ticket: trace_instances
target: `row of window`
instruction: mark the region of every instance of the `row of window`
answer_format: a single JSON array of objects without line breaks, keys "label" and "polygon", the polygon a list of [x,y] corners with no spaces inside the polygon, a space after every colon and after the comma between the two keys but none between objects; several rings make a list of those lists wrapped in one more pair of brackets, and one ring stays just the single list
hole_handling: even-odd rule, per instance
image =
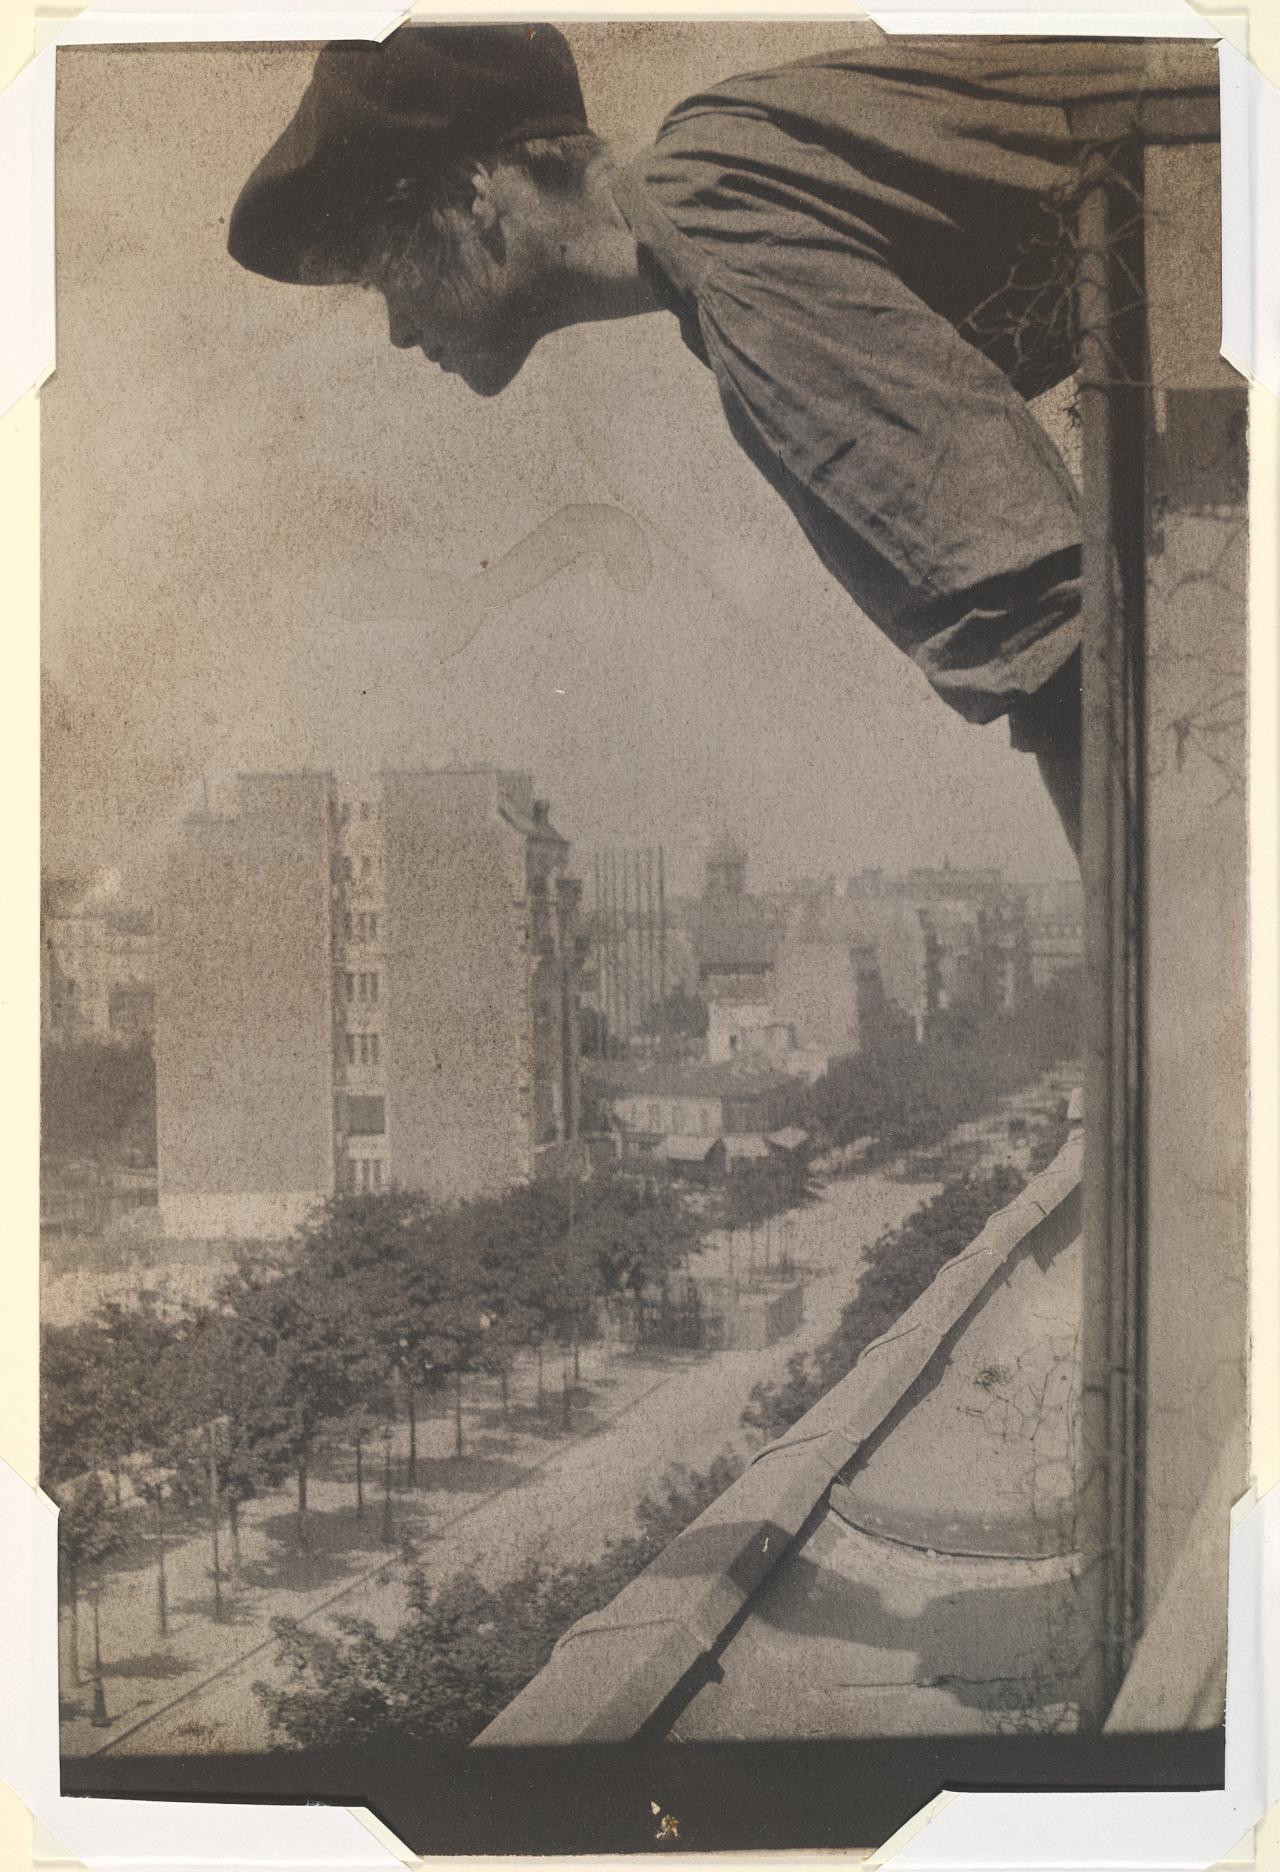
[{"label": "row of window", "polygon": [[346,939],[368,942],[377,940],[379,919],[377,912],[355,912],[347,911],[344,916],[344,932]]},{"label": "row of window", "polygon": [[380,973],[376,970],[371,971],[345,971],[343,979],[345,998],[348,1003],[359,1002],[378,1003],[380,994]]},{"label": "row of window", "polygon": [[359,819],[367,822],[372,817],[372,808],[369,801],[361,801],[354,805],[348,801],[342,803],[340,810],[340,821],[343,826],[349,825],[354,811],[358,811]]},{"label": "row of window", "polygon": [[347,1165],[348,1185],[351,1190],[369,1191],[383,1188],[383,1165],[381,1159],[350,1159]]},{"label": "row of window", "polygon": [[380,1037],[378,1033],[362,1032],[348,1032],[345,1037],[348,1064],[355,1065],[379,1066],[380,1061]]},{"label": "row of window", "polygon": [[366,854],[359,858],[358,868],[355,859],[349,855],[342,858],[342,874],[345,881],[349,883],[356,881],[357,874],[361,880],[367,880],[373,876],[377,864],[373,856]]}]

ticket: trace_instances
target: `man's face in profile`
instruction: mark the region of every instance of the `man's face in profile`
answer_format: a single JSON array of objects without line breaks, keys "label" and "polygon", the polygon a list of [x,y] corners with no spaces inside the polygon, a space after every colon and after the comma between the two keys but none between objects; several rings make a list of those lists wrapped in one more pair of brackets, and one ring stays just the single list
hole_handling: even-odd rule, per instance
[{"label": "man's face in profile", "polygon": [[536,253],[516,214],[493,215],[482,208],[451,207],[422,221],[370,266],[361,284],[381,294],[386,305],[390,343],[401,349],[419,349],[427,361],[460,378],[479,396],[495,396],[514,379],[532,349],[553,323]]}]

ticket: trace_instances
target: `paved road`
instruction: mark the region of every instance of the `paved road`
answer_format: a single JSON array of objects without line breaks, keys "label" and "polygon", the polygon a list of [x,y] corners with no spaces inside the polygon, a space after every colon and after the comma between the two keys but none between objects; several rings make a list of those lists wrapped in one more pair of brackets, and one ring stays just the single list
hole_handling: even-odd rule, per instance
[{"label": "paved road", "polygon": [[[419,1488],[403,1489],[404,1428],[393,1448],[397,1485],[393,1497],[396,1541],[410,1534],[429,1573],[445,1577],[466,1569],[491,1585],[513,1574],[534,1553],[553,1563],[593,1559],[611,1536],[633,1530],[636,1503],[657,1490],[673,1463],[702,1470],[729,1446],[746,1447],[739,1416],[756,1381],[783,1377],[790,1358],[829,1335],[857,1282],[868,1248],[883,1231],[896,1226],[938,1186],[868,1175],[829,1184],[812,1206],[789,1217],[789,1253],[808,1270],[803,1325],[767,1351],[645,1355],[599,1346],[584,1353],[581,1400],[571,1434],[564,1434],[556,1408],[540,1418],[532,1409],[533,1368],[522,1372],[511,1423],[503,1423],[496,1398],[473,1387],[467,1410],[467,1457],[452,1458],[452,1421],[446,1413],[419,1425]],[[232,1616],[222,1625],[210,1620],[211,1572],[207,1534],[176,1543],[168,1555],[170,1633],[158,1636],[154,1552],[111,1580],[100,1608],[109,1727],[93,1727],[89,1685],[64,1693],[64,1753],[254,1750],[267,1745],[267,1726],[250,1686],[277,1669],[268,1620],[283,1612],[323,1626],[331,1613],[352,1612],[393,1630],[405,1613],[404,1565],[382,1545],[381,1446],[366,1461],[366,1516],[356,1519],[351,1466],[312,1482],[307,1552],[298,1553],[289,1497],[251,1504],[243,1520],[241,1577],[227,1597]],[[1003,1125],[995,1119],[983,1127],[984,1156],[1009,1155]],[[727,1271],[729,1247],[721,1241],[699,1259],[699,1272]],[[86,1670],[92,1653],[90,1618],[82,1610],[80,1650]],[[71,1685],[65,1618],[63,1685]],[[558,1386],[560,1373],[547,1362],[547,1386]],[[741,1236],[735,1264],[743,1272]]]}]

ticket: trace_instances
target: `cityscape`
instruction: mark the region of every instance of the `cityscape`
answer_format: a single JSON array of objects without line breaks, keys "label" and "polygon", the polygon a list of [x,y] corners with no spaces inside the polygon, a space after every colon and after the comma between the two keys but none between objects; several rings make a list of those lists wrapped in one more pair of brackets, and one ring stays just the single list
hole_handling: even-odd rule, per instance
[{"label": "cityscape", "polygon": [[152,903],[131,901],[114,872],[46,879],[42,900],[44,1468],[63,1511],[63,1747],[66,1757],[260,1749],[326,1735],[346,1718],[316,1672],[331,1621],[359,1609],[380,1634],[437,1635],[452,1591],[480,1592],[504,1636],[490,1691],[458,1702],[426,1671],[416,1719],[425,1734],[466,1740],[502,1709],[579,1611],[609,1599],[732,1482],[752,1449],[798,1416],[1068,1138],[1082,950],[1081,894],[1071,884],[1016,885],[995,869],[858,869],[758,892],[746,843],[726,827],[703,850],[701,890],[673,892],[662,844],[578,851],[528,774],[480,767],[377,773],[246,773],[182,822]]},{"label": "cityscape", "polygon": [[526,775],[482,769],[378,775],[349,794],[332,774],[241,775],[230,811],[187,818],[154,906],[127,902],[116,873],[45,879],[42,898],[41,1034],[52,1055],[88,1044],[154,1056],[154,1114],[138,1123],[112,1164],[45,1145],[42,1226],[51,1233],[87,1222],[178,1240],[282,1240],[334,1192],[404,1185],[451,1201],[599,1158],[690,1164],[764,1148],[834,1062],[873,1048],[912,1045],[968,1014],[1014,1013],[1083,965],[1083,915],[1078,881],[1015,886],[995,870],[857,870],[759,894],[748,889],[749,851],[728,831],[706,851],[703,892],[682,898],[665,890],[660,847],[577,855]]}]

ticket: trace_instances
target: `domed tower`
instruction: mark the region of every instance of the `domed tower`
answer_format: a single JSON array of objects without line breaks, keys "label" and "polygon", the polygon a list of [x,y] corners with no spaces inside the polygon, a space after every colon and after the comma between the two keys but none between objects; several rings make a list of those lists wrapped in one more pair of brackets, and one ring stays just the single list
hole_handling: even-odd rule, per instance
[{"label": "domed tower", "polygon": [[759,1006],[767,1003],[778,934],[766,909],[746,891],[747,852],[745,846],[727,832],[721,835],[707,853],[704,889],[690,925],[698,968],[699,995],[709,1004],[716,1002]]},{"label": "domed tower", "polygon": [[747,851],[729,832],[723,832],[708,852],[705,873],[705,891],[707,895],[745,896],[746,891]]}]

